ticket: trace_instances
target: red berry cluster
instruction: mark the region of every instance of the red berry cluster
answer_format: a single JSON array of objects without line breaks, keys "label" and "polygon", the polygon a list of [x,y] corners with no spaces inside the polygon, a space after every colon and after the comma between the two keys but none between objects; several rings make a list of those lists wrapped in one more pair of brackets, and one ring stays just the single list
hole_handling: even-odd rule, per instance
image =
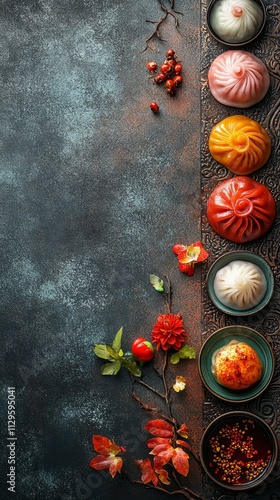
[{"label": "red berry cluster", "polygon": [[[160,67],[158,73],[158,65],[156,61],[151,61],[147,62],[146,66],[148,71],[153,74],[153,79],[154,83],[159,84],[164,83],[166,90],[168,94],[173,95],[176,93],[178,87],[182,86],[183,79],[181,75],[182,67],[181,62],[177,61],[174,50],[169,48],[166,52],[166,57],[164,61]],[[151,102],[150,106],[153,112],[158,112],[158,110],[155,106],[151,106]]]}]

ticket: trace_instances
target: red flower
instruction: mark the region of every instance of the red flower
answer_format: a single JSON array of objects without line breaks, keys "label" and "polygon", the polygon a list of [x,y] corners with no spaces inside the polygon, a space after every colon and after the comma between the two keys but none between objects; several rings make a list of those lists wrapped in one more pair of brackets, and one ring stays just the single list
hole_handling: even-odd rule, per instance
[{"label": "red flower", "polygon": [[152,334],[151,338],[153,343],[157,344],[157,351],[161,348],[166,351],[171,348],[179,350],[187,335],[184,329],[184,325],[181,314],[175,314],[170,313],[166,314],[159,314],[157,321],[153,327]]},{"label": "red flower", "polygon": [[179,268],[181,272],[186,273],[191,277],[194,273],[194,267],[195,263],[203,261],[207,259],[209,255],[207,251],[203,248],[202,243],[199,241],[187,246],[180,244],[175,244],[172,248],[173,252],[177,255],[179,263]]}]

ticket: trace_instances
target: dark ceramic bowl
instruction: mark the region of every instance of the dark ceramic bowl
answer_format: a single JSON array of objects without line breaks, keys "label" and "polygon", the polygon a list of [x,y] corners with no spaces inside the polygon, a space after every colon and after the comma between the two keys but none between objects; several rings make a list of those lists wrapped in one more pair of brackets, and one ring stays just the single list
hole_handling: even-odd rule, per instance
[{"label": "dark ceramic bowl", "polygon": [[[264,337],[256,331],[248,327],[236,325],[237,326],[228,326],[220,329],[215,332],[206,340],[201,349],[198,358],[198,367],[200,376],[203,383],[208,390],[217,397],[225,401],[233,403],[243,403],[253,399],[263,393],[271,382],[275,367],[275,360],[273,352],[270,346]],[[219,384],[212,371],[212,357],[216,350],[226,345],[233,340],[244,342],[251,346],[257,352],[262,364],[262,373],[261,377],[257,382],[247,389],[241,390],[233,390]]]},{"label": "dark ceramic bowl", "polygon": [[236,48],[240,47],[252,42],[253,41],[260,35],[264,28],[266,21],[266,11],[265,6],[262,0],[254,0],[260,7],[262,11],[263,17],[261,25],[259,29],[252,37],[245,40],[241,42],[233,43],[235,42],[228,42],[224,40],[218,35],[215,32],[211,25],[211,13],[214,5],[218,0],[212,0],[209,5],[207,11],[207,16],[206,21],[208,29],[212,36],[219,42],[223,44],[231,47]]},{"label": "dark ceramic bowl", "polygon": [[[225,254],[216,260],[209,269],[206,280],[207,282],[207,288],[209,296],[214,305],[223,312],[229,315],[238,316],[248,316],[256,313],[266,306],[272,296],[274,289],[274,277],[271,268],[263,258],[252,252],[248,251],[233,251]],[[261,301],[252,308],[244,310],[233,309],[222,303],[215,294],[214,283],[216,273],[222,268],[233,261],[238,261],[236,260],[247,261],[258,266],[263,272],[265,276],[267,284],[267,289]]]},{"label": "dark ceramic bowl", "polygon": [[238,492],[252,489],[262,484],[271,474],[276,464],[278,457],[278,443],[275,435],[271,428],[261,418],[254,414],[243,411],[232,411],[220,416],[213,421],[204,432],[201,443],[200,452],[201,463],[205,471],[210,478],[221,487]]}]

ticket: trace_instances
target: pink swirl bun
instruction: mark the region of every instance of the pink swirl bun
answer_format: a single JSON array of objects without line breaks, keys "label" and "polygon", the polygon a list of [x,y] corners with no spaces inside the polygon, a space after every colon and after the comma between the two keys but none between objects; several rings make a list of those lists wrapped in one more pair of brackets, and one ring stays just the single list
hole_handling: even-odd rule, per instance
[{"label": "pink swirl bun", "polygon": [[225,105],[242,108],[247,108],[257,103],[263,99],[267,92],[270,85],[270,79],[268,71],[266,67],[262,61],[254,55],[246,51],[240,50],[229,50],[219,55],[212,63],[208,75],[208,81],[211,92],[217,101]]},{"label": "pink swirl bun", "polygon": [[273,223],[276,215],[276,205],[273,196],[267,187],[260,183],[246,176],[236,176],[222,182],[214,189],[209,198],[207,208],[207,215],[209,223],[216,233],[225,238],[231,241],[239,243],[245,243],[257,239],[262,236],[269,230]]}]

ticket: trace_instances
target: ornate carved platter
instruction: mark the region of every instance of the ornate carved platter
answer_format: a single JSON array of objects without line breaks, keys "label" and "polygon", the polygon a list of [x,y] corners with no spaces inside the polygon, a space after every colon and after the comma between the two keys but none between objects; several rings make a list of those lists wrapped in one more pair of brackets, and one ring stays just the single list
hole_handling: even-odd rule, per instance
[{"label": "ornate carved platter", "polygon": [[[206,26],[206,13],[208,1],[202,0],[201,29],[202,36],[201,49],[201,114],[202,159],[201,168],[202,215],[202,239],[211,256],[203,267],[202,283],[203,321],[204,332],[202,336],[204,341],[212,333],[223,326],[238,324],[252,327],[264,336],[271,346],[275,354],[276,360],[275,374],[269,387],[262,396],[239,406],[239,408],[255,413],[263,418],[273,429],[276,435],[280,437],[280,379],[280,311],[279,307],[280,295],[280,273],[279,258],[280,226],[279,213],[269,233],[263,237],[248,244],[237,244],[222,238],[211,229],[206,216],[207,201],[211,192],[220,182],[233,176],[231,172],[216,162],[209,153],[208,144],[208,137],[213,126],[225,117],[235,114],[243,114],[261,123],[271,137],[272,143],[272,154],[267,164],[257,172],[253,173],[251,177],[267,186],[272,193],[278,207],[280,198],[279,179],[279,155],[280,143],[279,136],[280,80],[279,76],[280,62],[279,37],[280,5],[275,2],[266,1],[267,20],[263,34],[251,44],[245,45],[243,50],[248,50],[261,59],[269,70],[271,81],[270,88],[265,98],[257,105],[242,110],[225,106],[217,102],[210,93],[207,81],[208,71],[211,63],[219,54],[229,49],[212,38]],[[231,317],[219,311],[210,301],[206,287],[206,275],[211,264],[224,253],[238,249],[253,251],[264,258],[271,267],[275,278],[275,288],[273,296],[268,305],[256,315],[245,317]],[[216,417],[222,413],[236,409],[236,405],[220,401],[205,390],[205,400],[203,404],[203,419],[205,427]],[[270,484],[263,485],[266,498],[279,498],[279,477],[280,461]],[[230,494],[225,495],[205,478],[205,490],[208,494],[207,499],[231,499]],[[255,499],[254,493],[250,496],[246,495],[246,499]],[[239,500],[245,497],[239,496]]]}]

